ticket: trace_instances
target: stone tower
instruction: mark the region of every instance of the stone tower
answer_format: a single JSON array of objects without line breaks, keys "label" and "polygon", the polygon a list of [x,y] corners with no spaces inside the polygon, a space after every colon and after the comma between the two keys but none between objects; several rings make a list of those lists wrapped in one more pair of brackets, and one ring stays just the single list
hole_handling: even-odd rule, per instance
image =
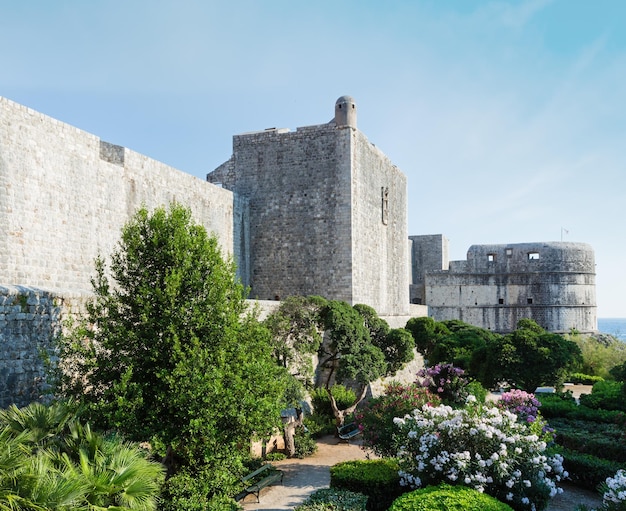
[{"label": "stone tower", "polygon": [[429,308],[429,315],[438,321],[455,319],[498,332],[508,332],[515,330],[518,320],[525,318],[533,319],[545,329],[554,332],[569,332],[572,328],[585,333],[597,331],[597,318],[594,251],[588,244],[567,242],[543,242],[500,245],[474,245],[469,248],[466,261],[449,261],[449,268],[424,268],[426,303]]},{"label": "stone tower", "polygon": [[353,98],[349,96],[342,96],[335,102],[335,125],[338,127],[350,127],[356,129],[357,127],[357,109],[356,104]]},{"label": "stone tower", "polygon": [[406,176],[356,128],[356,103],[348,96],[343,96],[335,103],[335,117],[330,123],[297,128],[295,132],[285,129],[272,129],[233,136],[233,157],[207,176],[208,181],[219,184],[249,202],[249,261],[238,261],[238,265],[249,266],[248,283],[252,298],[275,300],[292,295],[320,295],[353,303],[364,303],[373,307],[382,315],[406,315],[409,309],[407,205]]}]

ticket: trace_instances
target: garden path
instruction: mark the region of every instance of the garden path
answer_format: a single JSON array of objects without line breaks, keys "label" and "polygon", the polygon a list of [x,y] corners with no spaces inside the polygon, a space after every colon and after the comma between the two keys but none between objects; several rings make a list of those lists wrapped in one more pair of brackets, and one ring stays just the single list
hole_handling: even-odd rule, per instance
[{"label": "garden path", "polygon": [[[262,491],[259,504],[254,495],[248,495],[241,503],[245,511],[291,511],[317,489],[329,487],[330,481],[329,467],[339,462],[374,457],[371,452],[362,450],[357,442],[345,443],[332,436],[327,436],[318,440],[318,450],[315,455],[302,459],[287,459],[271,463],[285,472],[283,484],[267,488]],[[574,511],[579,504],[584,504],[590,509],[599,507],[601,500],[597,494],[571,485],[563,484],[564,492],[552,499],[546,511]]]},{"label": "garden path", "polygon": [[[330,474],[329,469],[332,465],[344,461],[372,458],[376,456],[372,452],[361,449],[359,440],[352,441],[348,444],[332,436],[326,436],[318,440],[318,450],[315,455],[302,459],[287,459],[271,463],[285,473],[283,483],[262,490],[258,504],[254,495],[248,495],[241,503],[245,511],[291,511],[317,489],[330,487]],[[601,503],[601,499],[597,493],[578,488],[572,485],[560,484],[564,489],[563,493],[552,499],[546,511],[574,511],[579,504],[585,504],[589,509],[598,508]],[[590,393],[590,387],[575,385],[572,389],[576,398],[582,393]]]}]

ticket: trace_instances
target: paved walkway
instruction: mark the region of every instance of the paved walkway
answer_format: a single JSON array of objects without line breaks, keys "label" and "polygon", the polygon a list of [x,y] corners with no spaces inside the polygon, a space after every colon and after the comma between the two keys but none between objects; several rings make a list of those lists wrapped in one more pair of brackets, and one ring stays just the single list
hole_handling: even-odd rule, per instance
[{"label": "paved walkway", "polygon": [[[265,488],[260,495],[260,503],[257,504],[255,495],[248,495],[241,503],[246,511],[291,511],[317,489],[330,487],[330,475],[329,468],[339,462],[374,457],[372,452],[361,449],[358,440],[349,444],[342,442],[333,436],[326,436],[318,440],[318,450],[315,455],[304,459],[287,459],[271,463],[284,472],[283,484]],[[601,502],[598,494],[565,484],[560,485],[564,488],[564,492],[551,500],[546,511],[571,511],[576,508],[578,504],[585,504],[589,508],[597,508]],[[581,393],[590,393],[591,386],[575,386],[570,389],[574,391],[574,397],[578,398]]]},{"label": "paved walkway", "polygon": [[326,436],[318,440],[318,450],[315,455],[302,459],[287,459],[271,463],[284,472],[283,484],[270,487],[263,490],[260,495],[260,503],[257,504],[255,495],[248,495],[241,503],[246,511],[274,511],[291,510],[302,502],[317,489],[330,487],[330,474],[329,467],[343,461],[366,459],[370,453],[361,449],[357,442],[344,443],[333,436]]}]

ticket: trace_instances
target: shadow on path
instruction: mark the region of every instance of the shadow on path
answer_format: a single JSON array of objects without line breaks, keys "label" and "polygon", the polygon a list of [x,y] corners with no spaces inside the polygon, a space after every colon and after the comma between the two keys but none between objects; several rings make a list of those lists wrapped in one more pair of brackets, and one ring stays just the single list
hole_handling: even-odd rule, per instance
[{"label": "shadow on path", "polygon": [[258,504],[254,495],[248,495],[244,500],[240,501],[246,511],[278,511],[291,510],[302,502],[317,489],[330,487],[330,473],[329,468],[339,462],[373,457],[372,452],[361,449],[358,441],[347,444],[332,436],[325,436],[317,441],[318,450],[315,455],[302,459],[288,459],[271,463],[277,468],[284,472],[283,485],[279,484],[262,490]]}]

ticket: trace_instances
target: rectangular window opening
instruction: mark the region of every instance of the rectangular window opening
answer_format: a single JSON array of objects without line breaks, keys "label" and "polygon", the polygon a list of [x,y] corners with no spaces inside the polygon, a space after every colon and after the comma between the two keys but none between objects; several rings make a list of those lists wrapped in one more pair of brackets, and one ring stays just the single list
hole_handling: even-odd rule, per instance
[{"label": "rectangular window opening", "polygon": [[502,298],[499,299],[499,303],[500,305],[504,304],[504,299]]},{"label": "rectangular window opening", "polygon": [[491,253],[487,255],[487,257],[489,262],[494,262],[496,259],[496,255],[492,253]]},{"label": "rectangular window opening", "polygon": [[531,260],[538,260],[539,258],[539,252],[529,252],[528,255],[528,259]]},{"label": "rectangular window opening", "polygon": [[533,302],[533,298],[527,298],[527,302],[528,304],[532,304]]}]

